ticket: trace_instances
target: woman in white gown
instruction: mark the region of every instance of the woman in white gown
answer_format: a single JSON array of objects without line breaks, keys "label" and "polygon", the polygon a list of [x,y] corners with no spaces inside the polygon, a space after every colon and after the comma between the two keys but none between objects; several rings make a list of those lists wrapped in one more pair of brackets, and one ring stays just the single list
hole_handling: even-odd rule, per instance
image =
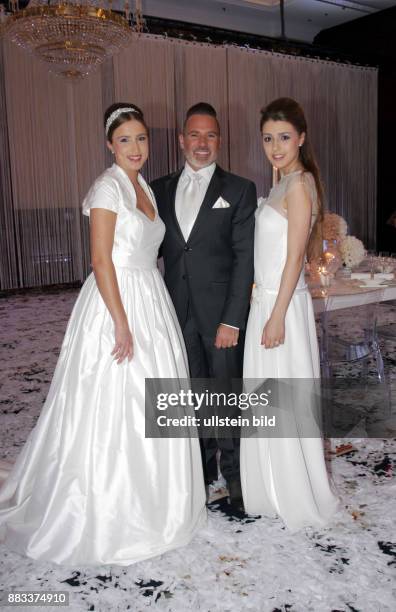
[{"label": "woman in white gown", "polygon": [[[312,301],[304,280],[304,262],[307,248],[311,257],[318,251],[322,213],[322,191],[319,173],[308,139],[306,121],[301,107],[292,99],[280,98],[262,110],[260,129],[262,133],[264,151],[273,167],[280,173],[280,179],[272,189],[267,200],[260,198],[256,214],[255,237],[255,283],[246,334],[244,361],[244,379],[316,379],[320,377],[320,366]],[[241,480],[245,509],[248,513],[282,517],[288,528],[295,530],[305,526],[324,525],[337,509],[337,499],[331,491],[325,465],[322,440],[318,437],[289,437],[291,428],[286,427],[285,437],[254,437],[241,439]]]},{"label": "woman in white gown", "polygon": [[157,266],[157,252],[166,230],[158,215],[153,194],[139,172],[148,157],[148,131],[141,111],[131,104],[115,104],[105,112],[105,126],[108,146],[115,156],[115,163],[95,181],[83,203],[83,213],[90,216],[92,273],[85,282],[72,312],[49,393],[37,423],[0,492],[0,538],[10,549],[38,560],[68,565],[130,564],[159,554],[188,542],[206,518],[204,485],[198,439],[145,439],[144,378],[186,378],[188,374],[187,358],[181,332],[174,309]]}]

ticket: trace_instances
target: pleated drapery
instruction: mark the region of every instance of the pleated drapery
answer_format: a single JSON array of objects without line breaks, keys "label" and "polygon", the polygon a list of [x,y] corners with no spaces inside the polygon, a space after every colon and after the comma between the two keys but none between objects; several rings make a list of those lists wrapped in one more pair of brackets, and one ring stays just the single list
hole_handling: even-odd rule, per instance
[{"label": "pleated drapery", "polygon": [[309,134],[317,157],[325,188],[327,208],[340,214],[347,220],[351,233],[361,239],[369,249],[375,244],[376,229],[377,131],[377,70],[369,68],[361,68],[305,58],[298,58],[262,51],[244,50],[232,48],[228,50],[230,145],[230,166],[255,181],[259,194],[268,194],[272,179],[271,168],[263,156],[261,142],[258,136],[259,110],[277,97],[293,97],[302,105],[307,119]]},{"label": "pleated drapery", "polygon": [[216,106],[222,131],[222,145],[219,162],[225,168],[256,181],[259,195],[266,195],[271,187],[271,170],[264,157],[259,131],[259,109],[276,97],[289,96],[298,100],[304,108],[325,184],[328,208],[346,217],[351,233],[363,240],[367,248],[375,248],[376,222],[377,103],[377,69],[368,68],[228,46],[215,46],[149,35],[134,39],[126,49],[85,80],[72,84],[49,74],[47,68],[7,41],[2,42],[0,61],[0,146],[2,159],[0,181],[2,193],[0,263],[1,289],[35,286],[84,280],[89,270],[88,224],[81,214],[81,203],[91,183],[111,161],[104,142],[103,111],[114,101],[133,102],[142,108],[150,128],[151,154],[144,173],[148,181],[174,170],[183,163],[177,138],[187,107],[199,101],[206,101]]}]

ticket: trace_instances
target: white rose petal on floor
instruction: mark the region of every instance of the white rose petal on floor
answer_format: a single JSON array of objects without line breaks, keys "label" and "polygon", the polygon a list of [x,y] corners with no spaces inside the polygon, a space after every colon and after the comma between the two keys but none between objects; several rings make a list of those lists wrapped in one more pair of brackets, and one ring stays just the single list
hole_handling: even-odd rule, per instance
[{"label": "white rose petal on floor", "polygon": [[[396,440],[368,439],[353,439],[355,451],[330,459],[333,477],[342,501],[342,508],[331,525],[321,530],[306,529],[296,534],[287,533],[280,520],[233,515],[225,499],[220,499],[211,504],[208,523],[190,545],[154,559],[124,568],[114,566],[65,568],[37,563],[13,553],[0,544],[0,590],[67,590],[70,594],[70,610],[120,611],[149,609],[184,612],[188,609],[206,612],[249,610],[255,612],[328,612],[332,611],[389,612],[394,611],[394,591],[396,568],[395,492]],[[52,289],[48,291],[32,291],[0,299],[2,366],[0,373],[0,465],[14,461],[37,418],[47,392],[68,318],[78,291],[74,289]],[[396,396],[396,342],[388,340],[384,345],[384,357],[392,378],[393,402]],[[393,322],[396,308],[392,303],[381,304],[381,323]],[[349,321],[344,315],[341,325],[353,325],[353,315]],[[347,440],[332,440],[333,447]],[[353,366],[348,366],[348,373],[353,374]]]}]

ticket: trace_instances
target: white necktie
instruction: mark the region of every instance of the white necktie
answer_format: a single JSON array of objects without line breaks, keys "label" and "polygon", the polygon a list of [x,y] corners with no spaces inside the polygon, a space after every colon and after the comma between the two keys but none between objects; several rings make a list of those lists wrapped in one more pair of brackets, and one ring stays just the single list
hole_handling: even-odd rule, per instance
[{"label": "white necktie", "polygon": [[201,176],[197,174],[194,175],[188,174],[180,194],[181,198],[181,204],[178,221],[183,235],[186,241],[187,241],[198,214],[202,202],[201,199],[201,193],[200,186]]}]

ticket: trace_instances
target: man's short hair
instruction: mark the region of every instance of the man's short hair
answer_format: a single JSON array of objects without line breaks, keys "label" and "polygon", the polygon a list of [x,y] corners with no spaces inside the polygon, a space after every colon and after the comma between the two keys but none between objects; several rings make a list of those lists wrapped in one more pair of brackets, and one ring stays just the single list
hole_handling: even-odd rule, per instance
[{"label": "man's short hair", "polygon": [[190,117],[196,115],[207,115],[212,117],[216,120],[220,133],[220,127],[216,111],[213,106],[208,103],[204,102],[200,102],[188,108],[183,126],[183,130],[184,130],[187,122]]}]

